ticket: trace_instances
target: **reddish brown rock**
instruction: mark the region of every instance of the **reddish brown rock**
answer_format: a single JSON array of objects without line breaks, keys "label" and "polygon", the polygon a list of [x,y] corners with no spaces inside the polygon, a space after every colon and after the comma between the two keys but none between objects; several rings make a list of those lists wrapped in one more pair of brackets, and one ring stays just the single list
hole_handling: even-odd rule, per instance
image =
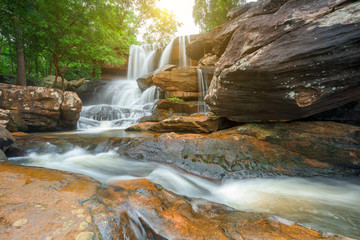
[{"label": "reddish brown rock", "polygon": [[[7,163],[0,163],[0,186],[1,190],[0,213],[0,225],[1,237],[4,239],[55,239],[59,240],[66,239],[103,239],[111,236],[117,240],[120,234],[115,232],[115,224],[111,222],[111,214],[102,203],[97,200],[97,190],[101,185],[97,182],[87,177],[79,175],[57,171],[37,168],[18,166]],[[112,228],[106,235],[103,231],[105,227]],[[102,220],[103,226],[99,225]]]},{"label": "reddish brown rock", "polygon": [[[192,205],[192,199],[186,200],[175,194],[166,191],[160,186],[153,183],[146,179],[139,179],[137,180],[112,182],[107,190],[109,194],[109,198],[113,199],[118,206],[123,206],[121,213],[122,219],[129,225],[137,225],[139,229],[144,229],[148,238],[153,239],[245,239],[296,239],[300,240],[305,239],[347,239],[341,237],[331,236],[327,237],[318,231],[295,224],[285,224],[279,221],[274,217],[268,214],[240,212],[225,206],[214,203],[197,201],[195,209]],[[143,237],[139,231],[125,232],[134,239],[139,239]]]},{"label": "reddish brown rock", "polygon": [[154,75],[158,74],[163,72],[170,71],[175,68],[176,68],[176,65],[171,65],[169,64],[162,67],[147,75],[141,77],[136,80],[140,89],[143,91],[150,87],[154,85],[153,79]]},{"label": "reddish brown rock", "polygon": [[221,122],[221,120],[215,116],[209,115],[203,115],[199,114],[194,116],[176,116],[168,118],[154,125],[150,129],[151,131],[164,132],[172,132],[170,131],[179,132],[187,132],[208,133],[213,132],[218,130]]},{"label": "reddish brown rock", "polygon": [[68,129],[69,128],[75,127],[81,110],[81,101],[75,92],[63,92],[58,90],[40,87],[25,87],[13,85],[0,84],[0,108],[7,110],[11,110],[20,115],[29,127],[28,131],[37,131],[54,130],[58,128]]},{"label": "reddish brown rock", "polygon": [[167,71],[154,75],[152,80],[155,86],[160,87],[165,93],[165,98],[172,97],[176,97],[188,100],[192,100],[197,98],[199,94],[198,91],[199,91],[197,69],[196,67],[187,67],[183,68],[174,69],[171,71]]},{"label": "reddish brown rock", "polygon": [[213,46],[214,42],[214,38],[221,30],[223,26],[224,25],[220,25],[210,30],[210,32],[205,34],[201,34],[197,36],[196,40],[192,41],[186,48],[187,57],[188,56],[192,59],[196,60],[200,60],[204,55],[208,53],[212,53]]},{"label": "reddish brown rock", "polygon": [[124,130],[126,131],[148,131],[152,126],[156,124],[155,122],[143,122],[138,124],[137,124],[129,127]]},{"label": "reddish brown rock", "polygon": [[8,110],[0,109],[0,126],[5,128],[12,132],[23,131],[27,131],[28,129],[28,127],[24,120],[22,119],[20,115],[11,110]]},{"label": "reddish brown rock", "polygon": [[360,60],[359,42],[360,36],[358,29],[360,18],[360,2],[340,0],[302,1],[292,0],[276,1],[268,0],[257,3],[246,12],[224,26],[222,31],[215,39],[216,46],[219,40],[226,43],[225,39],[229,39],[225,52],[221,56],[206,99],[211,111],[220,116],[224,116],[232,120],[242,122],[281,120],[289,120],[302,118],[340,106],[360,98]]},{"label": "reddish brown rock", "polygon": [[180,101],[165,99],[161,100],[159,100],[156,104],[157,109],[160,110],[167,110],[171,111],[175,113],[183,113],[190,114],[197,113],[198,109],[198,102],[196,101]]}]

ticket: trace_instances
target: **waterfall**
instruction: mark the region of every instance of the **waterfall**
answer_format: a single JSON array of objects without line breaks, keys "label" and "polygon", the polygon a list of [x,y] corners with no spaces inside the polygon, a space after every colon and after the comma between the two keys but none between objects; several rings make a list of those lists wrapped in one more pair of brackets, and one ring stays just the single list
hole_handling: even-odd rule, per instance
[{"label": "waterfall", "polygon": [[201,68],[198,68],[197,71],[199,86],[198,106],[198,113],[202,113],[206,114],[209,113],[209,110],[207,105],[204,100],[206,94],[208,90],[208,76],[205,68],[203,71]]},{"label": "waterfall", "polygon": [[191,66],[191,60],[186,54],[186,46],[189,42],[190,44],[190,36],[188,35],[186,36],[180,36],[178,37],[179,41],[179,67],[186,67]]},{"label": "waterfall", "polygon": [[[138,46],[132,46],[130,50],[127,79],[119,79],[108,82],[101,91],[96,93],[96,97],[97,101],[95,105],[83,106],[77,126],[79,130],[92,129],[126,128],[137,123],[141,117],[152,115],[152,110],[156,102],[159,97],[157,88],[154,86],[147,89],[143,92],[139,89],[136,80],[140,77],[147,75],[158,68],[171,63],[171,57],[174,41],[170,42],[163,51],[163,44],[150,44]],[[191,62],[190,58],[186,56],[186,46],[190,41],[190,36],[179,36],[179,67],[191,66]],[[208,111],[205,103],[202,112]],[[202,91],[206,92],[204,87]]]},{"label": "waterfall", "polygon": [[94,105],[84,106],[79,119],[77,127],[81,130],[90,129],[126,128],[137,123],[138,119],[142,117],[151,115],[153,107],[159,97],[157,88],[154,86],[147,89],[142,93],[137,84],[136,79],[149,73],[157,69],[158,63],[156,60],[157,52],[162,50],[162,45],[160,44],[136,46],[132,46],[130,50],[128,73],[128,79],[120,79],[111,81],[106,84],[102,91],[97,93],[100,96],[97,96],[98,102]]},{"label": "waterfall", "polygon": [[160,59],[159,65],[158,66],[159,68],[167,64],[170,64],[171,60],[171,55],[173,47],[174,41],[173,39],[166,47]]},{"label": "waterfall", "polygon": [[128,71],[127,75],[128,79],[136,80],[136,79],[149,73],[155,70],[156,70],[157,64],[155,64],[156,53],[158,49],[159,49],[163,46],[160,44],[146,44],[148,45],[137,46],[135,45],[131,47],[130,52],[130,57],[128,67]]}]

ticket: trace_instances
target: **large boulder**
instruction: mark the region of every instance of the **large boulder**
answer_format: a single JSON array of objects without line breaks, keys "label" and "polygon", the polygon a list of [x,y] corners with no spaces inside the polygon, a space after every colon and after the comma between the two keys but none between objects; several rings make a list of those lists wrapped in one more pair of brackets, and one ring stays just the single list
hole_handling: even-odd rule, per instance
[{"label": "large boulder", "polygon": [[168,98],[174,97],[186,100],[197,100],[199,96],[199,91],[198,70],[196,67],[186,67],[182,68],[177,68],[170,71],[165,71],[155,75],[152,77],[153,84],[161,89],[165,92],[165,97]]},{"label": "large boulder", "polygon": [[167,64],[167,65],[162,66],[162,67],[155,70],[155,71],[148,74],[137,79],[138,87],[143,91],[150,87],[154,85],[153,80],[154,75],[158,74],[163,72],[170,71],[175,68],[176,68],[176,65]]},{"label": "large boulder", "polygon": [[21,116],[14,111],[12,110],[8,110],[0,109],[0,126],[7,129],[12,132],[16,132],[20,131],[25,132],[28,130],[28,127],[26,123],[21,117]]},{"label": "large boulder", "polygon": [[[256,4],[245,13],[236,18],[221,29],[231,28],[233,32],[224,52],[219,61],[206,100],[211,110],[216,114],[240,122],[280,120],[289,120],[302,118],[340,106],[360,98],[360,54],[359,47],[360,31],[358,31],[360,22],[360,1],[333,0],[306,1],[288,0],[280,1],[268,0]],[[220,32],[215,43],[222,37],[229,38],[224,32]],[[268,9],[262,12],[258,9]]]},{"label": "large boulder", "polygon": [[41,87],[25,87],[13,85],[0,84],[0,108],[7,110],[11,110],[20,115],[20,116],[28,126],[28,131],[42,131],[55,130],[59,128],[64,129],[70,129],[76,126],[76,123],[80,115],[82,103],[76,93],[72,92],[63,92],[59,90],[52,89]]}]

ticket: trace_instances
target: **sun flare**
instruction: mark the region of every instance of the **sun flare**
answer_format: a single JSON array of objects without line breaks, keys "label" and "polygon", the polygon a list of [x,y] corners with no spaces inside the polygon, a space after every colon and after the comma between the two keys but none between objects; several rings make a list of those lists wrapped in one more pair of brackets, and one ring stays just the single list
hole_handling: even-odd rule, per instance
[{"label": "sun flare", "polygon": [[159,8],[166,9],[172,11],[176,16],[177,20],[183,24],[178,30],[177,36],[178,35],[182,35],[195,34],[199,33],[199,27],[195,26],[192,14],[194,4],[194,0],[184,0],[180,1],[166,0],[160,0],[157,4]]}]

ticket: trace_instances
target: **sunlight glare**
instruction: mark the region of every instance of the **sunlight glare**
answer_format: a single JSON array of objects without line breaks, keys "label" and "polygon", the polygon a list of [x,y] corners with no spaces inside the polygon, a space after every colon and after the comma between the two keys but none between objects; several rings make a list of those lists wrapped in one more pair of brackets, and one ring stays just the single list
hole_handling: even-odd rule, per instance
[{"label": "sunlight glare", "polygon": [[196,25],[195,27],[194,21],[192,16],[192,12],[194,4],[194,0],[183,0],[179,1],[169,0],[160,0],[158,3],[158,7],[163,9],[167,9],[173,12],[176,16],[177,20],[183,24],[178,30],[177,36],[184,35],[195,34],[199,33],[199,29]]}]

